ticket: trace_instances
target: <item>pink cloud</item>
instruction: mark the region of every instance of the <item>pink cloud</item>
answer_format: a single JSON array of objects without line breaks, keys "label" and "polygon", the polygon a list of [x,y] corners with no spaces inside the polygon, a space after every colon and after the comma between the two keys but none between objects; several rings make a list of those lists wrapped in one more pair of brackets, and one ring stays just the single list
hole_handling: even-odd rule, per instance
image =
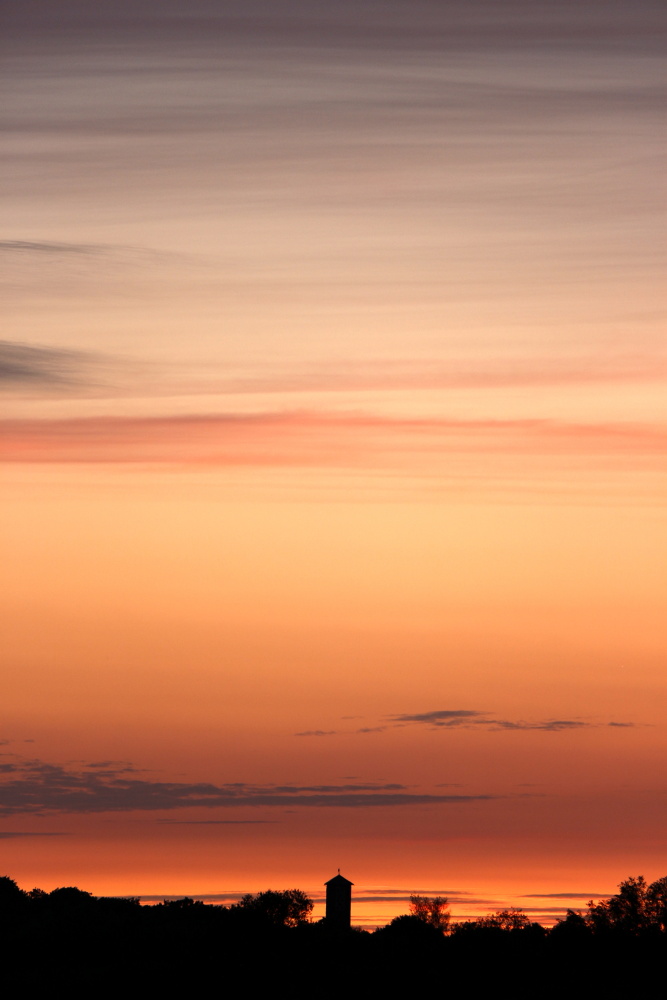
[{"label": "pink cloud", "polygon": [[473,454],[556,456],[619,456],[643,458],[663,455],[667,446],[667,429],[657,425],[609,423],[590,424],[535,420],[461,420],[379,417],[355,414],[338,415],[305,412],[252,415],[216,415],[143,418],[125,417],[98,417],[58,420],[13,420],[3,421],[0,460],[5,462],[40,463],[166,463],[221,466],[275,466],[370,467],[417,466],[438,457]]}]

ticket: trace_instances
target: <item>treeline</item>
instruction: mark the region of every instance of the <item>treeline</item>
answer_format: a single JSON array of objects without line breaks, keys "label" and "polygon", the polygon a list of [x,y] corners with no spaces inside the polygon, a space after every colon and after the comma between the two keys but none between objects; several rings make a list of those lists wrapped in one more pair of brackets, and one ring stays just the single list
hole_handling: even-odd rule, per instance
[{"label": "treeline", "polygon": [[517,909],[502,910],[477,920],[452,922],[446,898],[411,896],[410,911],[372,933],[359,930],[339,931],[322,921],[311,922],[312,901],[298,889],[249,894],[231,906],[207,904],[186,898],[143,907],[137,898],[96,897],[75,887],[22,891],[10,877],[0,878],[0,939],[9,981],[39,985],[89,985],[100,981],[126,990],[127,982],[153,987],[206,988],[223,977],[235,982],[240,978],[283,995],[296,975],[308,977],[314,989],[318,977],[356,997],[364,990],[418,982],[432,987],[493,988],[497,997],[519,990],[542,996],[556,995],[568,988],[570,995],[594,995],[604,987],[607,996],[641,996],[663,969],[667,953],[667,876],[649,885],[643,877],[628,878],[611,898],[590,903],[584,912],[572,911],[548,930]]}]

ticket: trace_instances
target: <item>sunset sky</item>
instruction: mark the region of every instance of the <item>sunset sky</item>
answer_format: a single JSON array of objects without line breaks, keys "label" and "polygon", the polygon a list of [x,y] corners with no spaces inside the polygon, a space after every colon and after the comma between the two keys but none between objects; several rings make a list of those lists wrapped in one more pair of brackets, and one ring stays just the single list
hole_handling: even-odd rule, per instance
[{"label": "sunset sky", "polygon": [[372,927],[403,911],[410,891],[446,894],[458,918],[512,903],[545,920],[640,873],[652,881],[667,874],[665,605],[667,408],[664,323],[664,7],[655,0],[57,0],[23,0],[2,7],[4,129],[1,288],[3,658],[0,710],[0,869],[26,889],[74,885],[99,894],[188,895],[225,902],[246,891],[296,886],[316,894],[337,869],[354,882],[355,919]]}]

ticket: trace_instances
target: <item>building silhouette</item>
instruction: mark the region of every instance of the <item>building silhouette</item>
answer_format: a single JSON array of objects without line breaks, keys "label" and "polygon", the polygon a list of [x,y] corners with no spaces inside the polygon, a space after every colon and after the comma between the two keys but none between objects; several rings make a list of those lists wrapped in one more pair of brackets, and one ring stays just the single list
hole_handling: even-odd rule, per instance
[{"label": "building silhouette", "polygon": [[351,922],[351,890],[353,883],[341,875],[339,870],[337,875],[326,882],[326,906],[325,917],[327,926],[335,929],[346,930],[350,928]]}]

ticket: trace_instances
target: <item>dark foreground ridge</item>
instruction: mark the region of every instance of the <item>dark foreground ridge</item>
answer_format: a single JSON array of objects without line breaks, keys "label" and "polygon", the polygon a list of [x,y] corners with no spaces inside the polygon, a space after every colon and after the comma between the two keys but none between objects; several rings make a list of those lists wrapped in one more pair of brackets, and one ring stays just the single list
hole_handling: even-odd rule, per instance
[{"label": "dark foreground ridge", "polygon": [[37,987],[61,985],[92,990],[102,984],[134,995],[140,988],[207,989],[213,984],[224,993],[238,988],[269,989],[279,997],[295,991],[315,997],[324,985],[355,998],[381,989],[427,987],[444,994],[454,989],[471,996],[489,988],[497,996],[641,997],[655,994],[654,982],[662,982],[667,954],[667,876],[649,885],[641,876],[623,881],[616,896],[589,905],[585,913],[572,912],[548,931],[517,909],[504,910],[472,922],[451,923],[445,899],[412,896],[411,911],[372,933],[309,920],[313,902],[300,890],[269,891],[247,896],[229,907],[201,903],[187,898],[142,907],[137,898],[98,898],[73,886],[50,891],[22,891],[10,877],[0,879],[0,926],[5,958],[5,983]]}]

